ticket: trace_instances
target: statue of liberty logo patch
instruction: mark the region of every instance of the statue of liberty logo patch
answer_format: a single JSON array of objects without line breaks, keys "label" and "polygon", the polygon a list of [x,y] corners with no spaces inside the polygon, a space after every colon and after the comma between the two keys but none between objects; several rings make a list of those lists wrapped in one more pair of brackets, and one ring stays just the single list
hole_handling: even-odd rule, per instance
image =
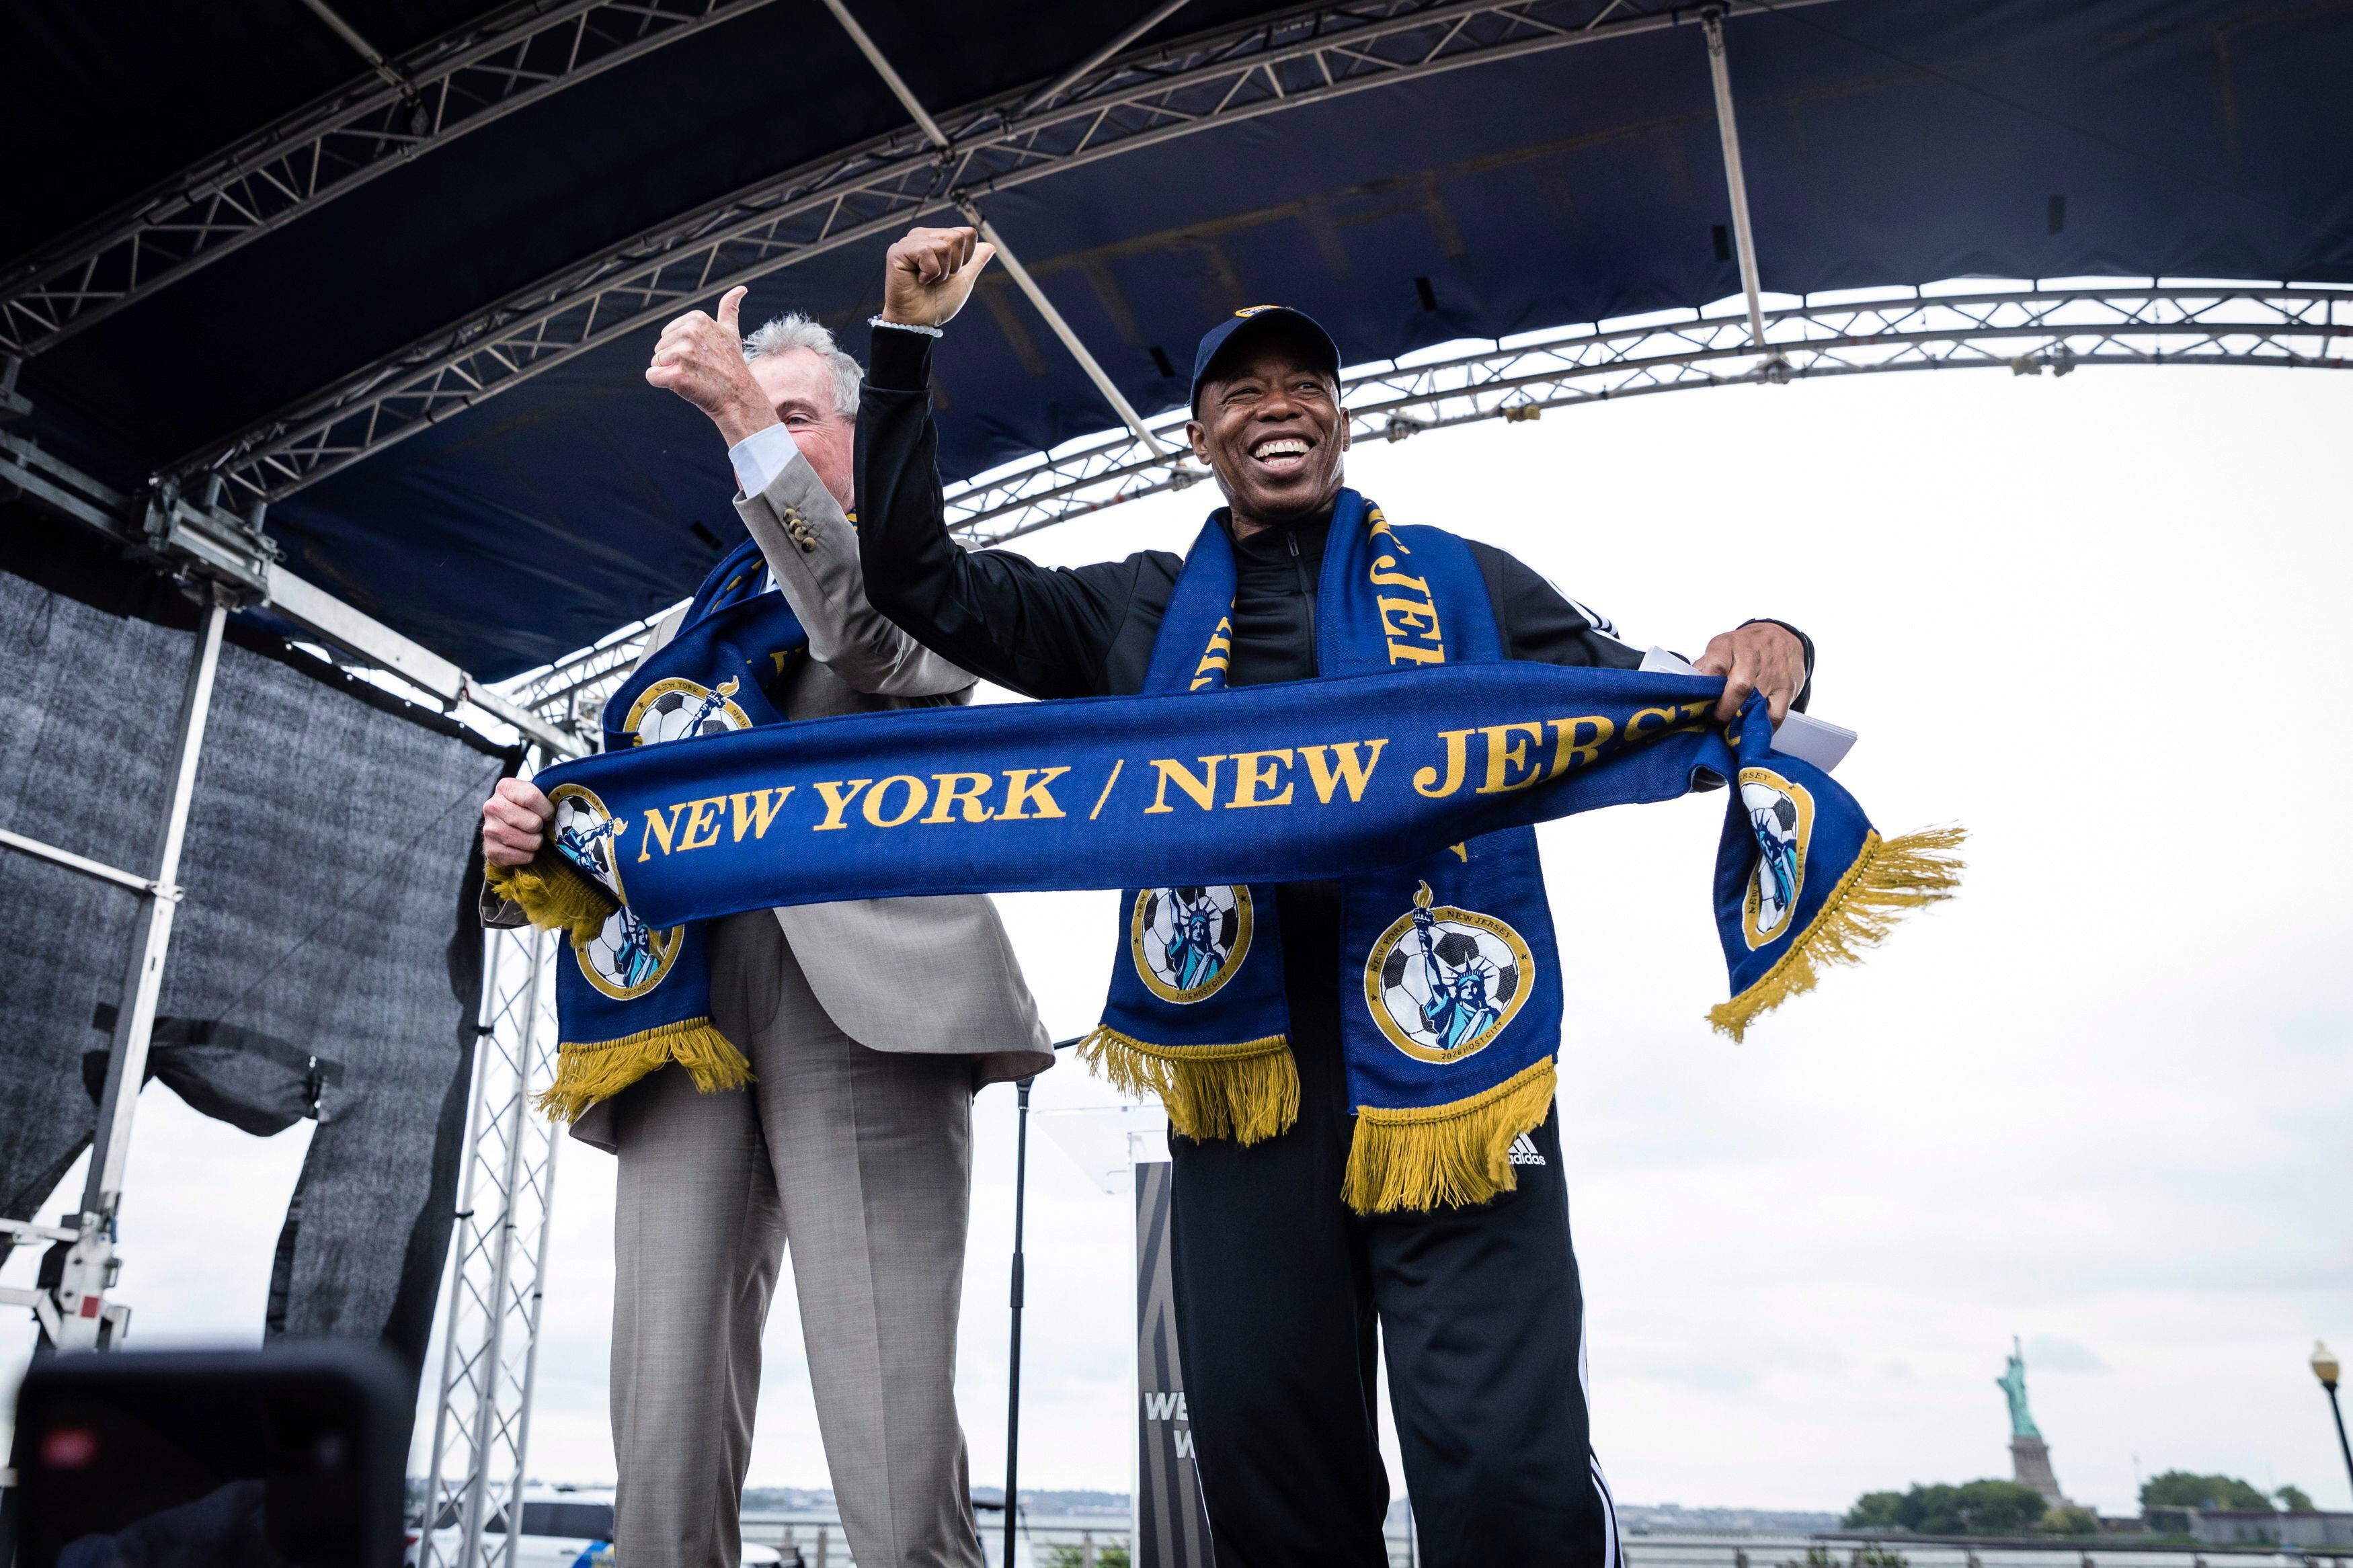
[{"label": "statue of liberty logo patch", "polygon": [[1380,1032],[1400,1051],[1423,1062],[1450,1063],[1477,1053],[1497,1038],[1525,1002],[1534,981],[1534,961],[1525,942],[1508,922],[1481,912],[1434,904],[1426,881],[1416,892],[1413,908],[1388,928],[1368,952],[1364,974],[1366,1005]]},{"label": "statue of liberty logo patch", "polygon": [[1757,950],[1784,933],[1803,888],[1815,810],[1811,793],[1767,767],[1752,766],[1740,770],[1738,784],[1759,853],[1744,899],[1742,930],[1749,950]]},{"label": "statue of liberty logo patch", "polygon": [[1252,929],[1251,899],[1246,885],[1146,889],[1137,894],[1131,923],[1131,957],[1139,976],[1155,995],[1174,1004],[1195,1004],[1217,993],[1240,968],[1249,953]]},{"label": "statue of liberty logo patch", "polygon": [[[681,943],[684,927],[655,931],[624,905],[615,910],[594,938],[572,941],[573,951],[584,977],[598,992],[616,1000],[629,1000],[650,992],[668,973]],[[628,826],[614,820],[598,795],[579,784],[560,784],[550,796],[555,810],[551,839],[559,854],[617,899],[623,897],[615,843]]]}]

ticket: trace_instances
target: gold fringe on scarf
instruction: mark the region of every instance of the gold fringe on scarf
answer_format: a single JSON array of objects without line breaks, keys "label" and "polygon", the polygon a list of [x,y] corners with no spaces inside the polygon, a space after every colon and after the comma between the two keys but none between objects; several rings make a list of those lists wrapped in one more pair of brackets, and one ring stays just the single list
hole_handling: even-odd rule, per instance
[{"label": "gold fringe on scarf", "polygon": [[[607,1041],[560,1044],[554,1083],[534,1098],[537,1108],[554,1121],[574,1122],[595,1103],[612,1097],[646,1076],[673,1062],[686,1068],[702,1093],[739,1089],[753,1081],[748,1060],[705,1016],[674,1022]],[[485,877],[493,892],[522,908],[534,927],[565,932],[575,948],[595,939],[617,905],[607,894],[557,855],[543,850],[530,864],[518,868],[488,867]]]},{"label": "gold fringe on scarf", "polygon": [[649,1074],[675,1062],[690,1072],[699,1091],[707,1093],[744,1088],[754,1079],[747,1058],[704,1017],[670,1023],[609,1041],[560,1045],[556,1080],[535,1098],[536,1107],[554,1121],[573,1123],[593,1104],[615,1095]]},{"label": "gold fringe on scarf", "polygon": [[1965,864],[1956,853],[1966,840],[1966,829],[1957,826],[1917,832],[1884,841],[1870,832],[1859,858],[1833,889],[1811,925],[1763,976],[1743,992],[1712,1009],[1708,1017],[1715,1029],[1740,1042],[1747,1026],[1763,1014],[1816,987],[1822,968],[1860,963],[1864,951],[1882,943],[1906,912],[1950,898],[1957,889]]},{"label": "gold fringe on scarf", "polygon": [[1227,1046],[1157,1047],[1100,1026],[1079,1044],[1077,1053],[1098,1075],[1125,1093],[1155,1093],[1166,1108],[1172,1131],[1198,1140],[1230,1137],[1247,1146],[1287,1130],[1298,1117],[1300,1088],[1296,1067],[1283,1035]]},{"label": "gold fringe on scarf", "polygon": [[1344,1199],[1358,1214],[1429,1210],[1436,1207],[1482,1204],[1516,1187],[1516,1173],[1507,1158],[1514,1141],[1544,1121],[1555,1096],[1556,1067],[1547,1057],[1485,1091],[1463,1100],[1429,1108],[1395,1109],[1359,1107],[1344,1182]]},{"label": "gold fringe on scarf", "polygon": [[522,908],[533,925],[541,930],[562,930],[579,941],[593,940],[617,906],[614,900],[561,857],[544,848],[523,867],[486,867],[486,880],[493,892]]}]

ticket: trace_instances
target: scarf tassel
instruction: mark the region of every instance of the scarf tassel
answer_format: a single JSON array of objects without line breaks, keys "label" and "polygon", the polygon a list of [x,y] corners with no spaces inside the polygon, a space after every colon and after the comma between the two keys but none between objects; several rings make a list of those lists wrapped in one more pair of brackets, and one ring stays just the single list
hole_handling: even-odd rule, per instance
[{"label": "scarf tassel", "polygon": [[1481,1205],[1516,1188],[1516,1173],[1508,1158],[1513,1142],[1543,1122],[1556,1095],[1555,1060],[1546,1057],[1485,1091],[1461,1101],[1437,1107],[1396,1109],[1359,1106],[1344,1182],[1344,1199],[1359,1215]]},{"label": "scarf tassel", "polygon": [[648,1075],[674,1063],[690,1073],[699,1092],[710,1093],[744,1088],[754,1079],[745,1057],[707,1018],[697,1017],[670,1023],[609,1041],[560,1045],[556,1080],[534,1098],[535,1106],[552,1120],[566,1123],[576,1121],[593,1104],[614,1096]]},{"label": "scarf tassel", "polygon": [[1949,898],[1957,890],[1965,865],[1957,853],[1967,838],[1966,828],[1956,826],[1925,830],[1883,841],[1874,831],[1867,836],[1862,854],[1833,890],[1810,926],[1763,976],[1743,992],[1710,1010],[1713,1027],[1739,1042],[1757,1017],[1816,987],[1824,968],[1859,964],[1865,952],[1883,942],[1905,914]]},{"label": "scarf tassel", "polygon": [[532,924],[541,930],[562,930],[580,942],[594,940],[618,905],[562,858],[543,848],[533,861],[522,867],[486,866],[485,878],[492,892],[522,909]]},{"label": "scarf tassel", "polygon": [[1155,1047],[1108,1027],[1099,1026],[1080,1042],[1075,1053],[1112,1086],[1130,1095],[1156,1094],[1166,1109],[1172,1131],[1197,1141],[1230,1137],[1245,1147],[1287,1130],[1297,1119],[1300,1091],[1297,1069],[1283,1035],[1237,1044],[1203,1047]]}]

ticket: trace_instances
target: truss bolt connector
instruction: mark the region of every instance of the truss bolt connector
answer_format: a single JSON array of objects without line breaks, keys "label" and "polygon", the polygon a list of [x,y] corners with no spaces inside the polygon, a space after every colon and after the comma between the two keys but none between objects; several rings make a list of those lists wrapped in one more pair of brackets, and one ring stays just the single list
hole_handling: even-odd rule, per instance
[{"label": "truss bolt connector", "polygon": [[1776,351],[1767,354],[1759,370],[1762,379],[1770,384],[1784,385],[1791,382],[1794,374],[1786,357]]}]

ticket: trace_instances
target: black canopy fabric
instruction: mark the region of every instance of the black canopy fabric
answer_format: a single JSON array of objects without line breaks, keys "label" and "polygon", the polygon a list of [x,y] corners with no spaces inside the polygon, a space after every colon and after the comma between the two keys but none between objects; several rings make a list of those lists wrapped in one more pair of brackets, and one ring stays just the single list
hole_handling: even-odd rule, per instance
[{"label": "black canopy fabric", "polygon": [[[1726,28],[1764,287],[1793,294],[1979,275],[2353,279],[2353,0],[1836,0],[1736,17]],[[1723,299],[1739,287],[1719,231],[1730,219],[1701,30],[1685,27],[1523,55],[1201,130],[978,199],[1131,401],[1148,413],[1178,402],[1192,341],[1225,310],[1268,300],[1300,304],[1332,328],[1353,363],[1429,346]],[[434,150],[42,354],[23,374],[43,437],[125,482],[200,450],[352,370],[707,200],[905,125],[908,116],[818,0],[775,0]],[[641,381],[653,326],[547,372],[281,501],[268,519],[295,568],[482,675],[498,678],[575,647],[688,592],[733,527],[723,461],[699,416]],[[357,73],[358,60],[293,0],[78,6],[51,1],[0,18],[1,253],[29,254],[167,174]],[[999,275],[939,355],[948,477],[961,477],[1116,423],[1074,363]],[[1089,56],[1149,5],[1050,0],[851,4],[923,102],[944,110],[1050,79]],[[806,310],[862,351],[886,240],[875,237],[770,274],[754,285],[745,315]],[[341,12],[391,55],[488,9],[459,0],[341,0]],[[1270,9],[1239,0],[1196,0],[1140,45],[1234,27]]]}]

